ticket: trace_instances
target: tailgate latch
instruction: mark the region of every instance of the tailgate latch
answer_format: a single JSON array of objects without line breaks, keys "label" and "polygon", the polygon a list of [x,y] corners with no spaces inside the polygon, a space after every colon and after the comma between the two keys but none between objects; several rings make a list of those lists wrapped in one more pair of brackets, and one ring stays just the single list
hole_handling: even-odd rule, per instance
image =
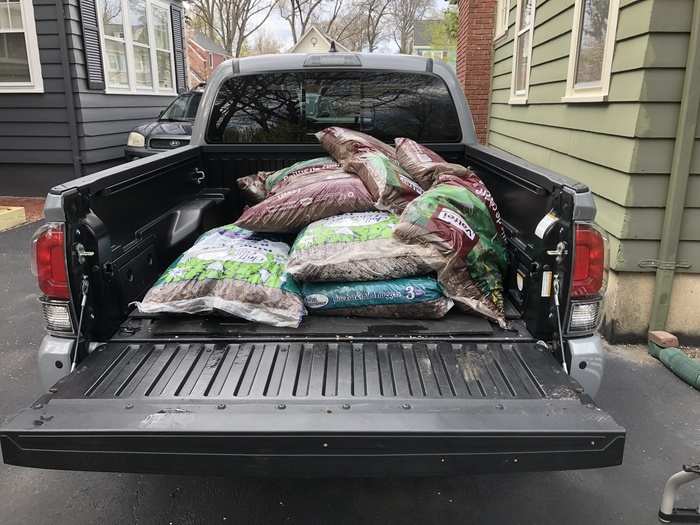
[{"label": "tailgate latch", "polygon": [[95,255],[95,251],[87,251],[82,243],[77,243],[75,246],[75,251],[78,257],[79,264],[84,264],[87,257],[91,257]]}]

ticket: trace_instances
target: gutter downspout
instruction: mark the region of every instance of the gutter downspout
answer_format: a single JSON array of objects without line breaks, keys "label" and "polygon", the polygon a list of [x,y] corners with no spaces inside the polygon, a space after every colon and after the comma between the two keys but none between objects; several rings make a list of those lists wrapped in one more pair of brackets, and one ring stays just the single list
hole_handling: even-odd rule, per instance
[{"label": "gutter downspout", "polygon": [[687,60],[675,142],[661,238],[657,262],[656,278],[649,330],[665,330],[671,301],[672,286],[677,262],[677,256],[688,182],[700,105],[700,28],[700,0],[695,0],[689,40]]},{"label": "gutter downspout", "polygon": [[74,178],[78,178],[82,176],[82,163],[80,153],[76,114],[76,110],[73,87],[67,43],[65,8],[64,9],[63,0],[55,0],[60,53],[63,73],[63,82],[65,95],[68,124],[71,147],[73,170]]}]

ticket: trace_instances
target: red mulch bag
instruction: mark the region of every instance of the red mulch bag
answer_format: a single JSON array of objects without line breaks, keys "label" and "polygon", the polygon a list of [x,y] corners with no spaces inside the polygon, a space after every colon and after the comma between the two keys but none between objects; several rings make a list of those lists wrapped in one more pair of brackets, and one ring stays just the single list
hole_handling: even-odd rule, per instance
[{"label": "red mulch bag", "polygon": [[330,127],[317,132],[316,136],[320,142],[325,151],[329,153],[336,161],[343,163],[357,153],[365,151],[376,151],[384,154],[390,158],[395,158],[395,152],[393,147],[371,136],[364,133],[340,127]]},{"label": "red mulch bag", "polygon": [[345,213],[367,211],[374,209],[373,199],[363,182],[356,176],[339,169],[330,171],[325,170],[300,178],[285,185],[260,203],[245,210],[235,224],[240,227],[259,232],[295,233],[314,221],[328,217]]},{"label": "red mulch bag", "polygon": [[408,203],[424,192],[422,188],[410,178],[398,164],[383,154],[378,152],[367,151],[359,153],[350,158],[344,165],[345,170],[358,176],[366,186],[373,198],[377,209],[400,214]]},{"label": "red mulch bag", "polygon": [[438,272],[438,280],[446,296],[451,298],[463,308],[471,310],[496,321],[502,327],[506,326],[504,311],[502,278],[507,266],[504,232],[501,219],[494,201],[481,180],[474,173],[470,172],[463,178],[450,175],[441,175],[433,187],[408,205],[401,217],[394,235],[404,242],[431,245],[444,256],[444,265]]},{"label": "red mulch bag", "polygon": [[428,148],[408,138],[395,138],[396,158],[401,167],[405,170],[408,175],[424,189],[430,188],[438,177],[443,174],[464,177],[468,176],[468,169],[458,164],[449,163],[439,155]]},{"label": "red mulch bag", "polygon": [[301,161],[271,173],[265,180],[265,189],[269,194],[273,194],[277,192],[286,185],[293,183],[298,179],[310,175],[316,175],[322,171],[336,171],[342,167],[331,157],[326,156],[307,160]]}]

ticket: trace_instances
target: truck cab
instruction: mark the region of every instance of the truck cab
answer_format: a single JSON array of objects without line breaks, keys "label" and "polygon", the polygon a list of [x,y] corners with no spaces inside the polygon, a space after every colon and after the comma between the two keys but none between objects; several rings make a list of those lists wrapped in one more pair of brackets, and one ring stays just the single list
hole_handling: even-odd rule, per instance
[{"label": "truck cab", "polygon": [[[597,329],[604,291],[605,242],[594,226],[595,208],[590,190],[584,185],[477,142],[467,102],[450,67],[421,57],[342,53],[252,57],[227,61],[218,68],[202,94],[189,145],[54,186],[46,198],[46,223],[35,235],[34,250],[47,332],[37,359],[46,393],[0,427],[0,442],[5,463],[45,468],[106,471],[212,473],[263,476],[416,475],[594,468],[621,464],[626,431],[593,402],[604,371],[604,353]],[[275,328],[231,317],[142,314],[133,308],[168,265],[206,230],[235,221],[245,205],[235,180],[322,154],[312,133],[331,125],[351,127],[387,141],[402,135],[421,142],[452,162],[469,166],[482,178],[498,204],[507,234],[509,268],[505,276],[507,329],[479,317],[455,311],[436,321],[308,316],[298,328]]]}]

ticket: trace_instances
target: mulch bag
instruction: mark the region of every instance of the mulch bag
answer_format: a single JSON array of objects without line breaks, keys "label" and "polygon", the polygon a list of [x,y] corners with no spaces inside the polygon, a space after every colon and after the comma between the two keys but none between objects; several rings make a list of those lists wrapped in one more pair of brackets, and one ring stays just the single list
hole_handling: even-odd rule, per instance
[{"label": "mulch bag", "polygon": [[289,247],[286,243],[264,238],[234,225],[227,225],[206,232],[164,272],[142,301],[136,304],[139,311],[147,313],[178,313],[187,314],[210,313],[223,313],[274,326],[298,327],[305,312],[299,289],[286,271]]},{"label": "mulch bag", "polygon": [[336,171],[341,167],[339,163],[334,160],[330,157],[326,156],[298,162],[287,167],[276,171],[270,174],[265,180],[265,190],[269,193],[273,193],[277,191],[285,185],[295,182],[298,178],[324,171]]},{"label": "mulch bag", "polygon": [[395,148],[397,161],[410,177],[424,189],[429,189],[441,174],[463,177],[467,176],[468,169],[458,164],[449,163],[439,155],[428,148],[408,138],[395,138]]},{"label": "mulch bag", "polygon": [[250,204],[256,204],[264,200],[267,195],[267,192],[265,186],[265,180],[274,172],[265,171],[261,171],[254,174],[239,178],[236,182],[246,201]]},{"label": "mulch bag", "polygon": [[393,159],[396,155],[393,147],[367,134],[341,127],[329,127],[320,131],[315,134],[325,151],[329,153],[336,161],[343,163],[351,157],[360,152],[373,151],[382,153]]},{"label": "mulch bag", "polygon": [[301,288],[305,303],[311,313],[326,315],[347,316],[382,317],[410,319],[437,319],[443,317],[453,305],[453,301],[444,296],[436,279],[430,276],[378,281],[339,283],[304,283]]},{"label": "mulch bag", "polygon": [[366,186],[373,198],[377,209],[401,213],[408,203],[423,193],[423,189],[407,175],[399,165],[384,154],[377,152],[368,151],[356,154],[344,163],[345,170],[358,176]]},{"label": "mulch bag", "polygon": [[438,271],[438,280],[445,294],[461,306],[494,320],[502,327],[506,326],[504,311],[502,276],[506,269],[507,261],[502,223],[494,201],[480,179],[470,172],[467,178],[444,175],[440,176],[433,187],[408,205],[402,216],[394,234],[404,242],[431,245],[444,255],[444,267]]},{"label": "mulch bag", "polygon": [[344,213],[373,210],[373,198],[359,178],[340,169],[331,171],[323,170],[297,179],[270,195],[262,202],[245,210],[235,224],[243,228],[258,232],[294,233],[316,220]]},{"label": "mulch bag", "polygon": [[441,266],[442,257],[429,246],[409,245],[394,238],[393,233],[399,221],[398,216],[385,212],[350,213],[327,218],[311,223],[297,237],[292,247],[287,270],[297,281],[363,281],[392,279],[409,276],[423,275],[434,271]]}]

